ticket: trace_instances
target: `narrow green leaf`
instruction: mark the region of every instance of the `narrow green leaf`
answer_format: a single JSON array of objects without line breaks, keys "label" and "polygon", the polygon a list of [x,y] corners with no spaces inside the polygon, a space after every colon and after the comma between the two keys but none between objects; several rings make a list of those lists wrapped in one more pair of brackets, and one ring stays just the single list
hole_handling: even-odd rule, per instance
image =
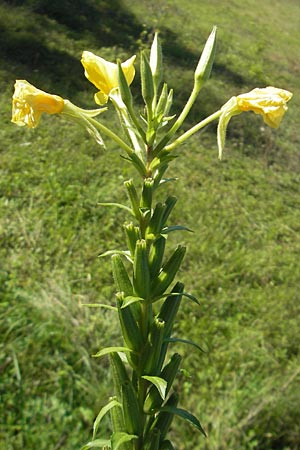
[{"label": "narrow green leaf", "polygon": [[102,448],[105,446],[111,448],[111,443],[110,439],[97,439],[88,443],[79,450],[87,450],[91,448]]},{"label": "narrow green leaf", "polygon": [[124,256],[129,262],[133,263],[133,261],[131,257],[130,252],[125,250],[109,250],[97,256],[100,257],[104,257],[113,255],[118,254]]},{"label": "narrow green leaf", "polygon": [[180,293],[173,292],[169,293],[163,294],[160,296],[156,297],[151,301],[154,302],[155,302],[163,298],[168,297],[176,296],[180,295],[188,298],[194,302],[198,305],[200,306],[200,303],[196,297],[191,294],[187,293]]},{"label": "narrow green leaf", "polygon": [[206,353],[200,346],[192,341],[184,339],[178,338],[167,338],[166,337],[165,342],[176,343],[182,343],[191,345],[195,347],[199,350],[204,353]]},{"label": "narrow green leaf", "polygon": [[116,311],[117,311],[117,308],[110,305],[103,304],[99,303],[82,303],[81,306],[86,306],[92,308],[102,308],[111,310]]},{"label": "narrow green leaf", "polygon": [[190,423],[194,426],[206,437],[208,437],[207,436],[199,421],[195,416],[183,409],[172,406],[165,406],[159,410],[161,411],[159,412],[168,412],[178,416],[182,418]]},{"label": "narrow green leaf", "polygon": [[112,434],[111,442],[111,446],[112,450],[118,450],[122,444],[123,444],[139,437],[138,436],[121,432],[116,432]]},{"label": "narrow green leaf", "polygon": [[113,399],[102,408],[101,409],[96,418],[93,425],[93,439],[95,439],[100,423],[103,418],[110,410],[111,409],[115,407],[122,407],[121,403],[114,399]]},{"label": "narrow green leaf", "polygon": [[95,357],[101,357],[111,353],[125,352],[132,352],[132,350],[127,347],[115,346],[117,347],[107,347],[101,350],[94,355],[91,356]]},{"label": "narrow green leaf", "polygon": [[142,376],[143,379],[147,380],[153,384],[154,385],[155,385],[160,395],[163,400],[165,399],[167,386],[167,381],[159,377],[155,376]]},{"label": "narrow green leaf", "polygon": [[130,305],[134,303],[144,301],[144,299],[140,297],[130,296],[126,296],[128,297],[125,297],[122,304],[121,309],[125,308]]},{"label": "narrow green leaf", "polygon": [[130,212],[131,215],[134,215],[132,209],[128,207],[125,205],[118,203],[110,202],[102,203],[102,202],[97,204],[100,206],[108,206],[117,207],[123,209],[124,209],[129,212]]},{"label": "narrow green leaf", "polygon": [[185,231],[192,232],[194,231],[189,228],[184,226],[179,225],[175,225],[173,226],[169,226],[162,229],[161,234],[166,234],[175,231]]}]

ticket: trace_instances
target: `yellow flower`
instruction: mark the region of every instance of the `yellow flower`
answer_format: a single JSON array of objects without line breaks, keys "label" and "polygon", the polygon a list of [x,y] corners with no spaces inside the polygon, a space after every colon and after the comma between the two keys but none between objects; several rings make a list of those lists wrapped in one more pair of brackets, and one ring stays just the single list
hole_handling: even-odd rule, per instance
[{"label": "yellow flower", "polygon": [[54,114],[61,113],[64,107],[64,100],[60,97],[56,95],[52,95],[36,88],[25,80],[16,80],[12,104],[13,107],[12,112],[12,122],[20,126],[26,125],[30,128],[35,128],[38,124],[40,117],[43,112],[50,114]]},{"label": "yellow flower", "polygon": [[293,94],[289,91],[269,86],[265,88],[256,88],[248,93],[236,96],[237,106],[238,110],[243,111],[252,111],[257,114],[261,114],[265,123],[271,127],[276,128],[278,127],[284,114],[288,108],[286,104],[292,97]]},{"label": "yellow flower", "polygon": [[[84,50],[81,61],[85,71],[85,75],[89,81],[93,83],[100,91],[95,96],[95,102],[100,105],[107,103],[109,94],[113,89],[118,87],[118,68],[117,64],[109,62],[98,56],[97,56],[90,52]],[[136,56],[134,55],[125,62],[121,64],[128,86],[132,83],[135,73],[134,63]]]}]

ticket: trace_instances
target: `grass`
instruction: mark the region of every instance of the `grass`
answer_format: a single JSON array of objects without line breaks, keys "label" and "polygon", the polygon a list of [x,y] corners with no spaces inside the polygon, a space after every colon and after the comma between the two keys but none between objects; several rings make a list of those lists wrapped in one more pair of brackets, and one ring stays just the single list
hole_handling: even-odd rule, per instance
[{"label": "grass", "polygon": [[[214,23],[219,27],[218,51],[212,77],[188,119],[190,124],[218,108],[232,95],[269,84],[285,88],[295,92],[289,110],[279,130],[267,130],[260,118],[249,112],[231,120],[223,163],[218,163],[214,126],[177,151],[180,156],[170,169],[170,175],[179,175],[179,181],[170,188],[179,198],[173,221],[191,227],[196,233],[181,235],[189,248],[182,275],[188,289],[201,300],[200,309],[186,300],[181,313],[177,332],[201,344],[207,353],[199,354],[184,347],[179,349],[185,358],[178,387],[183,395],[183,405],[197,414],[209,435],[206,440],[178,421],[173,431],[178,449],[221,450],[296,450],[300,446],[299,373],[299,255],[299,140],[297,119],[299,112],[298,52],[300,7],[293,0],[280,4],[269,1],[246,0],[242,2],[197,1],[121,2],[91,1],[70,3],[68,14],[60,14],[63,3],[28,1],[1,2],[0,13],[2,25],[0,59],[1,113],[0,241],[1,277],[0,412],[0,447],[8,450],[78,448],[90,438],[93,419],[111,394],[107,360],[94,360],[90,355],[102,347],[120,339],[114,314],[80,306],[86,302],[114,302],[109,260],[97,258],[103,250],[122,247],[123,211],[98,207],[100,201],[126,201],[122,183],[133,174],[110,141],[104,152],[80,129],[55,117],[44,117],[36,130],[18,129],[10,123],[10,99],[14,78],[25,78],[41,88],[69,98],[80,105],[92,107],[93,88],[84,80],[79,60],[82,49],[95,51],[108,59],[124,58],[146,46],[154,28],[160,29],[165,51],[165,77],[176,93],[175,111],[179,111],[189,94],[193,71],[203,44]],[[110,113],[102,118],[109,125],[114,119]],[[138,101],[138,80],[133,87]]]}]

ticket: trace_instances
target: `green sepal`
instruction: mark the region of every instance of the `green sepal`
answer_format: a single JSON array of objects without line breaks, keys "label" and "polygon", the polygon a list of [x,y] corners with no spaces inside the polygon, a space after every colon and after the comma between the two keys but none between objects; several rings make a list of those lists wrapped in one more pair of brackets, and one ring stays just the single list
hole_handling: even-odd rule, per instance
[{"label": "green sepal", "polygon": [[132,179],[125,181],[124,184],[127,189],[129,197],[131,202],[132,208],[133,213],[137,220],[139,220],[141,216],[140,210],[139,207],[139,201],[137,192]]},{"label": "green sepal", "polygon": [[132,103],[132,96],[130,88],[128,84],[122,68],[120,60],[117,61],[118,69],[118,84],[121,97],[125,105],[131,109]]},{"label": "green sepal", "polygon": [[118,292],[123,292],[125,297],[128,296],[132,296],[133,294],[133,287],[131,282],[127,271],[123,262],[122,257],[118,254],[114,254],[111,259],[112,263],[112,270],[114,279],[116,286]]},{"label": "green sepal", "polygon": [[136,392],[131,382],[129,381],[122,384],[121,388],[122,394],[122,400],[124,419],[125,423],[126,431],[130,434],[141,436],[143,431],[142,418],[142,414],[139,407],[137,396]]},{"label": "green sepal", "polygon": [[152,243],[149,254],[149,266],[150,270],[151,278],[155,278],[158,275],[162,265],[164,254],[166,242],[166,238],[164,236],[160,235],[159,235],[157,239]]},{"label": "green sepal", "polygon": [[141,81],[142,95],[144,100],[147,107],[148,115],[148,127],[149,125],[149,120],[151,123],[152,117],[152,105],[154,97],[154,84],[153,77],[150,65],[147,57],[143,50],[141,53],[141,64],[140,68],[141,74]]},{"label": "green sepal", "polygon": [[127,244],[131,255],[133,258],[135,251],[136,243],[139,238],[140,238],[139,233],[139,227],[136,226],[135,227],[132,222],[124,224],[124,228],[126,237]]},{"label": "green sepal", "polygon": [[160,430],[161,436],[161,440],[163,440],[167,434],[175,414],[174,409],[177,405],[179,399],[177,393],[173,392],[166,403],[166,408],[169,408],[159,412],[154,421],[149,431],[150,434],[154,428],[156,428]]},{"label": "green sepal", "polygon": [[164,333],[165,322],[159,318],[155,317],[152,324],[148,338],[147,343],[143,351],[142,361],[143,373],[146,375],[156,375],[160,374],[161,366],[157,364],[159,363],[161,355],[161,350],[163,343],[165,334]]},{"label": "green sepal", "polygon": [[102,408],[101,409],[96,418],[93,425],[93,440],[94,440],[98,431],[99,426],[101,421],[106,414],[113,408],[117,407],[118,408],[122,408],[122,406],[120,402],[115,399],[117,398],[113,398]]},{"label": "green sepal", "polygon": [[179,269],[183,259],[186,251],[186,247],[179,245],[171,256],[162,268],[162,269],[158,276],[152,281],[151,290],[152,298],[163,294],[170,285],[174,279]]},{"label": "green sepal", "polygon": [[124,340],[127,346],[135,352],[139,352],[143,344],[143,341],[141,333],[136,321],[133,313],[130,307],[122,308],[123,303],[124,299],[124,293],[117,293],[117,303],[119,318],[120,323]]},{"label": "green sepal", "polygon": [[150,275],[148,259],[148,254],[147,245],[145,240],[142,239],[137,241],[136,246],[134,258],[134,264],[133,268],[134,273],[133,277],[134,289],[137,296],[145,299],[149,299],[150,289]]},{"label": "green sepal", "polygon": [[122,448],[122,449],[125,447],[123,447],[125,443],[128,443],[134,439],[136,439],[139,437],[133,434],[129,434],[124,432],[116,432],[112,434],[111,441],[111,449],[114,450],[118,450]]},{"label": "green sepal", "polygon": [[[160,375],[161,379],[165,380],[166,384],[165,397],[170,391],[170,390],[178,372],[179,368],[182,358],[178,353],[175,353],[170,360],[165,366],[162,371]],[[164,400],[154,385],[150,388],[144,404],[144,412],[148,413],[157,411],[161,406]]]}]

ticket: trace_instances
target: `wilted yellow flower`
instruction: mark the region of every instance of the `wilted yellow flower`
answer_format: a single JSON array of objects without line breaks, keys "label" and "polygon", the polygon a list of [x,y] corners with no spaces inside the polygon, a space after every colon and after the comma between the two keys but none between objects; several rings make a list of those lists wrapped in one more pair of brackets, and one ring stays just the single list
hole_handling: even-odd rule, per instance
[{"label": "wilted yellow flower", "polygon": [[292,97],[292,93],[286,90],[269,86],[265,88],[256,88],[248,93],[236,96],[237,106],[238,110],[243,111],[252,111],[263,116],[264,122],[271,127],[276,128],[278,127],[284,114],[288,108],[286,104]]},{"label": "wilted yellow flower", "polygon": [[[81,61],[85,71],[85,75],[89,81],[90,81],[100,90],[95,96],[95,100],[97,104],[102,105],[106,103],[111,90],[118,87],[118,68],[117,64],[109,62],[98,56],[97,56],[90,52],[84,50]],[[134,55],[125,62],[121,64],[128,86],[132,83],[135,73],[134,63],[136,56]]]},{"label": "wilted yellow flower", "polygon": [[16,80],[12,103],[12,122],[20,126],[26,125],[31,128],[37,127],[41,114],[44,112],[50,114],[56,114],[62,112],[64,105],[64,100],[60,97],[56,95],[52,95],[36,88],[25,80]]}]

